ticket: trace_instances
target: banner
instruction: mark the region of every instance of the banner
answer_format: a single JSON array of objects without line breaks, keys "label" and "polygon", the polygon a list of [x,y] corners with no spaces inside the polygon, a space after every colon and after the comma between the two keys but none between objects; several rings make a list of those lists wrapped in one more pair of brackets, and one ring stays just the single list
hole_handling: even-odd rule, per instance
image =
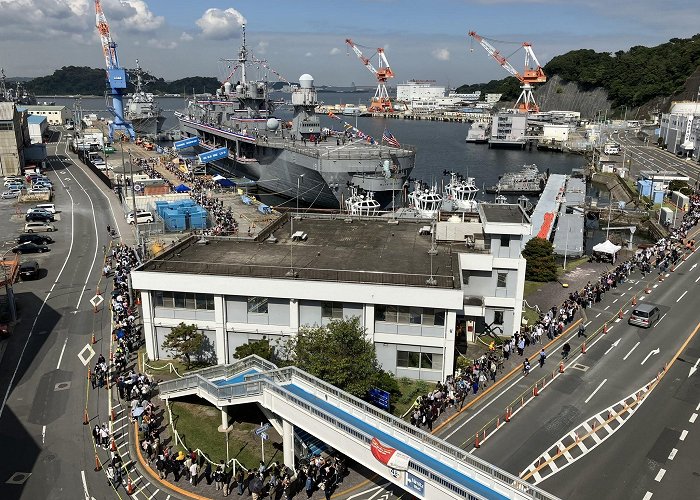
[{"label": "banner", "polygon": [[379,462],[391,468],[398,470],[407,470],[410,457],[407,455],[393,448],[382,445],[376,438],[372,438],[370,448],[373,455]]},{"label": "banner", "polygon": [[180,150],[191,147],[199,145],[199,137],[190,137],[185,139],[177,141],[173,143],[175,150]]},{"label": "banner", "polygon": [[199,154],[198,157],[201,163],[206,163],[211,162],[220,159],[228,157],[229,153],[228,148],[224,147],[222,148],[214,149],[214,150]]}]

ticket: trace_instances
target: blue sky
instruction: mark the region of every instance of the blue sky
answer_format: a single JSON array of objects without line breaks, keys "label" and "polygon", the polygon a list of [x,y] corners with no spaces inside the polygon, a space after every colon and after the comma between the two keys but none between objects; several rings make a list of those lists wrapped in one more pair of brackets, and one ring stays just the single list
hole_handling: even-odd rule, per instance
[{"label": "blue sky", "polygon": [[[347,50],[344,41],[347,36],[368,47],[383,46],[396,77],[394,83],[414,78],[435,80],[453,85],[486,81],[508,76],[479,46],[470,42],[466,34],[471,30],[494,39],[516,42],[530,41],[542,65],[555,56],[577,48],[590,48],[600,51],[625,50],[634,45],[654,45],[675,37],[687,37],[700,31],[700,10],[696,0],[614,0],[430,0],[315,0],[241,0],[101,0],[124,65],[132,68],[136,58],[151,72],[168,80],[193,75],[224,77],[225,69],[218,59],[235,56],[239,44],[240,22],[246,18],[250,49],[288,79],[295,80],[303,73],[310,72],[321,85],[373,84],[373,78]],[[40,76],[66,64],[101,67],[103,61],[94,27],[94,0],[0,0],[0,64],[10,76]],[[516,69],[522,66],[522,51],[511,59]],[[507,55],[515,48],[511,45],[496,45]]]}]

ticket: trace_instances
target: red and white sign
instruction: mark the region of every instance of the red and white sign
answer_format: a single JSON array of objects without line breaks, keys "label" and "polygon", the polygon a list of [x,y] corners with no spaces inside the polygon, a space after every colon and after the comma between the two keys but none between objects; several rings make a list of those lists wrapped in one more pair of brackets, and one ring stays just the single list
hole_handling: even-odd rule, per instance
[{"label": "red and white sign", "polygon": [[371,452],[376,459],[383,464],[391,468],[399,470],[407,470],[409,461],[409,456],[393,448],[383,445],[376,438],[372,438],[370,445]]}]

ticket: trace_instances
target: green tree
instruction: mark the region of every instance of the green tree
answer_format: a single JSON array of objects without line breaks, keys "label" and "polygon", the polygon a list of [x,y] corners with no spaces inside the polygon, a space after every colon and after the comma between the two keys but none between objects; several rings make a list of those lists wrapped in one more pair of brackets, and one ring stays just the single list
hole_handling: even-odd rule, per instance
[{"label": "green tree", "polygon": [[266,337],[261,340],[250,342],[236,347],[235,352],[235,358],[241,359],[251,355],[256,355],[264,359],[275,363],[277,359],[274,347],[270,345],[270,342]]},{"label": "green tree", "polygon": [[166,336],[162,346],[175,352],[176,356],[181,358],[185,364],[188,370],[191,365],[192,357],[198,357],[202,352],[205,341],[205,335],[197,329],[196,325],[186,325],[183,321],[180,324],[172,328],[170,332]]},{"label": "green tree", "polygon": [[365,398],[371,388],[376,387],[394,394],[398,394],[398,385],[393,375],[381,369],[377,360],[374,343],[366,337],[365,332],[357,317],[331,321],[327,326],[313,327],[304,326],[299,329],[298,335],[289,340],[289,349],[297,367],[357,397]]},{"label": "green tree", "polygon": [[557,276],[557,268],[554,257],[553,246],[547,239],[536,237],[528,241],[521,253],[526,260],[526,279],[531,281],[542,282],[547,282],[556,280]]}]

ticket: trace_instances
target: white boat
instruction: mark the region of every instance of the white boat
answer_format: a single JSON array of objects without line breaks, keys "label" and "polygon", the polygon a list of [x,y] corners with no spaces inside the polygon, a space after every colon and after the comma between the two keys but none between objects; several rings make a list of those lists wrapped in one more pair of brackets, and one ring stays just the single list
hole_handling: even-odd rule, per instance
[{"label": "white boat", "polygon": [[436,186],[430,187],[424,187],[420,181],[416,181],[415,190],[409,194],[409,201],[412,207],[417,213],[418,217],[425,218],[435,218],[438,214],[444,200],[443,196],[438,191]]},{"label": "white boat", "polygon": [[357,189],[354,185],[351,189],[351,195],[345,202],[345,207],[348,214],[355,216],[375,216],[380,208],[380,203],[374,199],[374,193],[369,192],[365,195],[358,194]]},{"label": "white boat", "polygon": [[489,141],[490,131],[486,124],[481,122],[476,122],[471,124],[470,128],[466,137],[466,142],[471,143],[485,143]]},{"label": "white boat", "polygon": [[444,189],[447,201],[452,202],[452,211],[477,212],[478,203],[475,199],[479,190],[475,183],[474,178],[469,177],[465,179],[461,179],[456,173],[452,172],[450,182],[446,185]]}]

